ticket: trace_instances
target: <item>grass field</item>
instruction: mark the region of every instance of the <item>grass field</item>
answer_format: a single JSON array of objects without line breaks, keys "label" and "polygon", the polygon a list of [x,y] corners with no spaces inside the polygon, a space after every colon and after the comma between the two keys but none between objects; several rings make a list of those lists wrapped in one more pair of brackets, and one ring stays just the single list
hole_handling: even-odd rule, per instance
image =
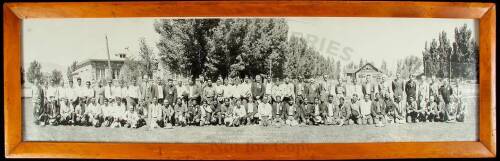
[{"label": "grass field", "polygon": [[364,142],[398,142],[417,141],[421,142],[430,141],[476,141],[478,137],[477,130],[478,124],[477,117],[477,94],[474,90],[469,93],[465,93],[468,110],[468,119],[462,123],[428,123],[406,124],[388,125],[384,127],[353,125],[339,127],[337,126],[317,126],[295,127],[265,127],[255,126],[233,127],[212,126],[204,127],[181,127],[170,129],[158,129],[150,130],[146,128],[135,129],[119,128],[105,128],[62,126],[37,126],[32,123],[32,109],[29,98],[24,98],[24,125],[23,132],[25,141],[73,141],[96,142],[157,142],[200,143],[309,143],[341,143]]}]

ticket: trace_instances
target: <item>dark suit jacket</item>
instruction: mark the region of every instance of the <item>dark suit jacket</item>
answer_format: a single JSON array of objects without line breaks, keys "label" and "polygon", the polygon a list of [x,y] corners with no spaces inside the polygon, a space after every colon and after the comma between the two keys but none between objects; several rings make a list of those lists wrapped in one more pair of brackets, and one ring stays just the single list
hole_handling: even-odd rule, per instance
[{"label": "dark suit jacket", "polygon": [[445,103],[448,104],[450,101],[450,97],[453,93],[453,90],[451,86],[446,86],[448,87],[442,86],[441,86],[439,90],[440,95],[442,96]]},{"label": "dark suit jacket", "polygon": [[[273,118],[277,117],[281,117],[283,116],[284,106],[285,103],[281,103],[278,105],[277,103],[273,103],[272,106],[272,116]],[[278,112],[278,107],[281,106],[281,108]],[[278,113],[279,111],[279,115]]]},{"label": "dark suit jacket", "polygon": [[319,105],[320,109],[320,114],[327,114],[328,113],[327,109],[328,111],[327,107],[327,104],[326,103],[322,103]]},{"label": "dark suit jacket", "polygon": [[152,85],[150,84],[147,85],[143,84],[140,86],[141,98],[141,99],[145,99],[146,100],[151,98],[152,96]]},{"label": "dark suit jacket", "polygon": [[260,96],[258,97],[262,98],[264,96],[265,92],[265,85],[262,83],[261,82],[259,86],[256,82],[253,82],[251,85],[251,92],[254,97]]},{"label": "dark suit jacket", "polygon": [[171,86],[168,86],[168,85],[163,88],[163,93],[164,99],[168,100],[170,104],[174,104],[177,100],[177,88],[174,86],[169,87]]},{"label": "dark suit jacket", "polygon": [[[372,116],[374,117],[378,115],[385,115],[386,113],[385,102],[382,100],[378,100],[380,101],[374,101],[372,102],[371,111]],[[380,112],[377,112],[377,107],[381,108],[380,109]]]},{"label": "dark suit jacket", "polygon": [[163,92],[163,86],[161,91],[159,90],[158,89],[159,85],[160,86],[162,85],[154,84],[152,85],[151,86],[151,94],[152,98],[159,98],[159,93],[162,92]]}]

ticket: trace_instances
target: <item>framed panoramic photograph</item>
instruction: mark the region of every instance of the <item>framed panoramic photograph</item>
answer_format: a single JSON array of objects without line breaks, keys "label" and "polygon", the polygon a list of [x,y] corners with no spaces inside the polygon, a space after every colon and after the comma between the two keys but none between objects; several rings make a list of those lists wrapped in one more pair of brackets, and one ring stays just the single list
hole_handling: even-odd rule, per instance
[{"label": "framed panoramic photograph", "polygon": [[496,102],[495,97],[496,7],[491,3],[415,2],[295,1],[166,1],[162,2],[92,2],[70,3],[8,3],[4,5],[4,84],[5,156],[11,158],[182,159],[380,159],[403,158],[483,158],[496,157]]}]

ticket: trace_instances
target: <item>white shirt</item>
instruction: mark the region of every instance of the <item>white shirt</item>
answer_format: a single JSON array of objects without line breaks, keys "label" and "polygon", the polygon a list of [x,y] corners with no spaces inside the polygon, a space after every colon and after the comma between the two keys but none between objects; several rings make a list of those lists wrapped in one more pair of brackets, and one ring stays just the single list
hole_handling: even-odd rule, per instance
[{"label": "white shirt", "polygon": [[267,116],[267,117],[271,117],[272,113],[272,108],[271,104],[267,103],[260,103],[258,107],[258,112],[259,110],[258,114],[260,118]]},{"label": "white shirt", "polygon": [[111,95],[113,98],[120,97],[121,97],[121,88],[117,86],[115,86],[111,88]]},{"label": "white shirt", "polygon": [[85,95],[85,91],[86,87],[82,86],[75,86],[77,87],[73,88],[75,96],[80,97],[84,97]]},{"label": "white shirt", "polygon": [[68,98],[67,95],[66,88],[64,87],[58,87],[57,90],[59,94],[58,99]]},{"label": "white shirt", "polygon": [[90,88],[85,88],[83,91],[84,95],[83,93],[83,96],[91,97],[94,97],[94,89]]},{"label": "white shirt", "polygon": [[314,115],[318,116],[320,114],[319,111],[319,105],[314,105]]},{"label": "white shirt", "polygon": [[65,90],[66,96],[69,100],[73,100],[76,99],[77,95],[75,92],[75,88],[67,87],[63,90]]},{"label": "white shirt", "polygon": [[328,103],[327,108],[328,112],[327,110],[328,114],[328,116],[332,117],[334,114],[333,112],[334,108],[334,104],[332,103]]},{"label": "white shirt", "polygon": [[128,94],[127,96],[128,91],[127,87],[121,87],[120,90],[120,97],[124,98],[128,96]]},{"label": "white shirt", "polygon": [[372,103],[369,99],[368,101],[362,100],[364,101],[360,101],[360,110],[361,110],[360,112],[362,116],[369,115],[371,112],[371,105]]},{"label": "white shirt", "polygon": [[158,98],[161,99],[163,99],[164,98],[163,93],[163,87],[161,85],[157,85],[158,94]]},{"label": "white shirt", "polygon": [[127,90],[127,96],[134,98],[138,98],[140,93],[139,87],[137,86],[129,86]]},{"label": "white shirt", "polygon": [[293,115],[294,115],[295,110],[296,110],[294,105],[290,105],[287,107],[289,107],[288,111],[288,115],[292,116]]},{"label": "white shirt", "polygon": [[247,112],[250,113],[254,112],[253,109],[254,104],[252,103],[248,103],[247,106],[248,109]]},{"label": "white shirt", "polygon": [[239,108],[235,108],[234,110],[235,112],[235,116],[240,117],[247,115],[246,114],[246,112],[245,107],[241,106]]},{"label": "white shirt", "polygon": [[60,108],[61,113],[60,111],[60,113],[64,115],[67,114],[71,113],[72,112],[70,106],[66,105],[66,103],[62,102],[61,101]]},{"label": "white shirt", "polygon": [[57,99],[58,98],[58,94],[57,87],[50,87],[50,85],[47,89],[47,92],[46,97],[49,98],[53,97]]},{"label": "white shirt", "polygon": [[237,86],[235,92],[238,94],[234,94],[237,96],[235,97],[247,96],[251,95],[251,84],[243,83]]},{"label": "white shirt", "polygon": [[266,83],[265,86],[265,93],[266,95],[270,95],[274,96],[274,94],[272,90],[272,89],[274,86],[274,85],[271,81],[270,83]]},{"label": "white shirt", "polygon": [[114,97],[110,94],[112,93],[111,88],[110,86],[105,86],[104,89],[104,94],[105,98],[109,98],[107,99]]},{"label": "white shirt", "polygon": [[186,90],[185,86],[176,86],[177,92],[177,97],[182,97],[182,96],[186,91]]}]

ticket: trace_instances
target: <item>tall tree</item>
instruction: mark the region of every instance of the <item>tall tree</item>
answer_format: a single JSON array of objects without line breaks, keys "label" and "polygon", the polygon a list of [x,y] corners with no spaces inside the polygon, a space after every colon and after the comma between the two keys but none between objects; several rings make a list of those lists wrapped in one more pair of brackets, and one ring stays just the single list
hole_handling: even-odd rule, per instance
[{"label": "tall tree", "polygon": [[164,61],[172,72],[186,76],[199,77],[205,70],[205,63],[207,60],[207,37],[212,36],[213,28],[216,27],[219,21],[218,19],[177,19],[173,20],[169,19],[165,19],[155,22],[155,31],[160,34],[160,41],[157,45],[159,51],[160,61]]},{"label": "tall tree", "polygon": [[56,69],[54,69],[50,74],[49,80],[50,79],[52,82],[53,80],[56,85],[60,84],[63,80],[63,76],[62,72]]},{"label": "tall tree", "polygon": [[462,78],[477,79],[477,59],[479,51],[476,41],[472,39],[472,31],[465,25],[458,27],[454,30],[455,34],[454,41],[452,44],[445,34],[447,33],[443,31],[439,33],[438,40],[434,39],[431,42],[429,47],[426,41],[425,47],[422,53],[424,64],[424,71],[427,76],[431,76],[434,75],[438,77],[445,78],[451,77],[456,78]]},{"label": "tall tree", "polygon": [[140,58],[139,61],[141,64],[142,68],[143,68],[145,73],[141,73],[144,75],[146,75],[150,78],[152,78],[153,74],[154,66],[156,63],[155,56],[152,49],[147,45],[146,41],[147,40],[143,37],[139,39],[140,46],[139,53]]},{"label": "tall tree", "polygon": [[27,73],[27,76],[28,82],[33,83],[34,83],[34,80],[37,79],[41,82],[39,83],[43,83],[42,80],[43,75],[41,71],[42,66],[41,65],[38,61],[35,60],[30,63]]},{"label": "tall tree", "polygon": [[134,80],[138,80],[141,78],[142,74],[142,73],[146,73],[146,70],[142,63],[132,58],[126,58],[124,61],[124,63],[120,70],[119,76],[119,80],[124,82],[125,83],[129,83]]},{"label": "tall tree", "polygon": [[410,76],[408,75],[415,74],[419,74],[421,73],[417,73],[418,69],[422,66],[422,59],[416,56],[412,55],[410,56],[408,56],[403,59],[398,61],[399,70],[401,71],[397,72],[404,78],[406,78]]},{"label": "tall tree", "polygon": [[77,68],[78,63],[77,61],[73,61],[68,67],[66,71],[66,75],[68,80],[73,80],[72,74]]}]

